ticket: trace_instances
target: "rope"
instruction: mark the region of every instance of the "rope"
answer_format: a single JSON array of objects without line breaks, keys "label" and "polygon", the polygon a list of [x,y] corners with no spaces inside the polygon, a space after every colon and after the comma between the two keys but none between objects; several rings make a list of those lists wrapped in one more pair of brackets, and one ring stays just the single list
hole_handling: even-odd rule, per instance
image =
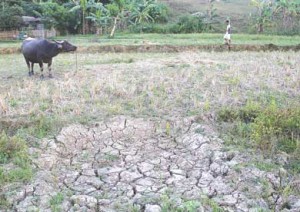
[{"label": "rope", "polygon": [[77,74],[78,69],[78,65],[77,58],[78,60],[77,54],[77,50],[76,52],[76,69],[75,74]]}]

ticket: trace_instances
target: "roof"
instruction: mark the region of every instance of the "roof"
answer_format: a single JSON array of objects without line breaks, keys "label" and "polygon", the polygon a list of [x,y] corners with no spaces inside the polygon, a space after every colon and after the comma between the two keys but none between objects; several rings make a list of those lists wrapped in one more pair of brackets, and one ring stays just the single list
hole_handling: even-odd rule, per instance
[{"label": "roof", "polygon": [[22,18],[23,22],[27,23],[32,22],[40,22],[41,20],[41,18],[37,18],[29,16],[22,16]]}]

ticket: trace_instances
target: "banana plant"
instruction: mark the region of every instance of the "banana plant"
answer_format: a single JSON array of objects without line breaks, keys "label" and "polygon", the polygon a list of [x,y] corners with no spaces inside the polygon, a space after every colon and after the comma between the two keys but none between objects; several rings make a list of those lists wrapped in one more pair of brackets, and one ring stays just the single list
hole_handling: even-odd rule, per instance
[{"label": "banana plant", "polygon": [[98,32],[104,28],[106,32],[106,29],[111,19],[109,15],[109,13],[108,9],[105,8],[101,2],[93,4],[89,7],[94,10],[94,12],[90,12],[89,16],[85,17],[88,19],[89,19],[94,22],[97,28],[97,34],[101,34]]},{"label": "banana plant", "polygon": [[270,0],[251,0],[251,5],[255,7],[257,11],[256,14],[255,20],[258,33],[260,33],[264,32],[264,29],[265,25],[272,23],[273,9],[272,1]]},{"label": "banana plant", "polygon": [[72,12],[80,10],[81,11],[82,19],[82,33],[85,34],[86,34],[86,14],[88,10],[88,0],[71,0],[74,2],[75,6],[68,11],[71,12]]},{"label": "banana plant", "polygon": [[128,5],[126,0],[112,0],[112,3],[106,5],[106,9],[107,8],[109,12],[109,16],[112,18],[113,24],[111,32],[109,36],[110,38],[114,37],[115,32],[119,21],[120,21],[120,19],[124,18],[124,16],[126,12],[126,6]]}]

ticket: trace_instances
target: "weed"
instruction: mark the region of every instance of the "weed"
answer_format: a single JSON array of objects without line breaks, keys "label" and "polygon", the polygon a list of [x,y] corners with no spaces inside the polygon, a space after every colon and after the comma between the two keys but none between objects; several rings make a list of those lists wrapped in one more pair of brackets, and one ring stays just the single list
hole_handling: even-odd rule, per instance
[{"label": "weed", "polygon": [[31,117],[31,121],[32,123],[29,129],[28,129],[31,135],[38,137],[36,138],[43,138],[50,134],[50,133],[54,131],[55,127],[54,128],[55,124],[57,124],[53,118],[41,114],[39,115],[34,115]]},{"label": "weed", "polygon": [[3,131],[1,135],[0,133],[0,163],[5,163],[12,159],[16,157],[22,158],[23,159],[27,157],[26,151],[27,153],[27,147],[25,141],[15,136],[11,137],[7,136],[5,132]]},{"label": "weed", "polygon": [[[16,182],[25,182],[29,181],[32,177],[32,169],[30,166],[30,159],[27,150],[27,146],[24,140],[16,136],[10,137],[5,134],[4,130],[0,136],[0,164],[3,164],[3,167],[0,168],[0,185],[3,185],[7,183]],[[9,164],[7,163],[11,163],[16,167],[12,168],[6,168],[5,164]]]},{"label": "weed", "polygon": [[170,122],[167,121],[166,124],[165,129],[166,127],[166,135],[169,136],[170,136],[171,131],[171,127]]},{"label": "weed", "polygon": [[202,198],[201,202],[204,204],[202,205],[209,206],[213,212],[224,212],[225,210],[220,207],[215,201],[209,198],[205,197],[203,198]]},{"label": "weed", "polygon": [[191,201],[184,202],[182,206],[181,205],[182,211],[187,212],[196,212],[200,210],[197,210],[201,207],[201,203],[200,202],[195,200],[191,200]]},{"label": "weed", "polygon": [[117,58],[115,59],[111,59],[107,61],[103,62],[106,64],[111,64],[126,63],[133,63],[134,61],[134,59],[132,58],[127,58],[125,59],[121,58]]},{"label": "weed", "polygon": [[204,129],[199,127],[200,128],[195,129],[195,133],[198,134],[204,134],[205,129],[204,131]]},{"label": "weed", "polygon": [[105,160],[113,162],[114,161],[118,160],[119,158],[119,156],[118,155],[114,155],[109,153],[106,153],[104,157]]},{"label": "weed", "polygon": [[236,172],[241,173],[241,171],[244,167],[245,169],[245,164],[236,164],[233,168]]},{"label": "weed", "polygon": [[141,211],[141,207],[139,205],[135,204],[131,205],[128,207],[129,212],[140,212]]},{"label": "weed", "polygon": [[161,211],[163,212],[176,211],[177,205],[176,207],[176,202],[173,201],[175,200],[173,200],[166,194],[165,194],[161,196],[161,206],[162,210]]},{"label": "weed", "polygon": [[[0,211],[2,208],[4,212],[5,211],[9,208],[10,205],[8,201],[5,196],[5,195],[0,194]],[[1,175],[1,168],[0,170],[0,177]]]},{"label": "weed", "polygon": [[62,203],[64,199],[64,195],[62,193],[58,193],[50,199],[50,203],[51,209],[52,212],[58,212],[62,211],[61,207],[61,203]]},{"label": "weed", "polygon": [[271,171],[278,168],[278,166],[272,163],[268,163],[260,161],[258,161],[253,164],[259,169],[263,171]]},{"label": "weed", "polygon": [[175,212],[194,212],[199,211],[199,208],[202,208],[202,205],[200,201],[196,200],[187,200],[180,205],[176,202],[176,200],[171,198],[167,192],[165,194],[161,196],[161,211],[164,212],[174,211]]},{"label": "weed", "polygon": [[250,101],[243,107],[239,108],[230,108],[225,107],[218,111],[217,116],[218,120],[221,121],[227,122],[240,121],[246,123],[253,122],[254,120],[258,115],[260,111],[262,106],[259,105]]},{"label": "weed", "polygon": [[[237,144],[237,140],[241,145],[240,141],[244,139],[247,142],[269,154],[274,154],[279,151],[283,151],[289,154],[294,160],[299,161],[300,144],[300,111],[299,107],[283,108],[278,108],[276,101],[272,100],[266,107],[261,106],[258,104],[251,103],[241,108],[231,109],[227,108],[221,109],[218,113],[218,120],[228,122],[232,122],[231,126],[234,126],[226,136],[226,140],[233,144]],[[264,169],[268,169],[272,167],[267,168],[267,164],[257,164],[260,168]],[[292,168],[298,171],[297,166]]]},{"label": "weed", "polygon": [[255,120],[252,125],[253,130],[251,135],[252,139],[256,141],[257,144],[260,148],[269,150],[273,148],[279,149],[291,153],[296,152],[300,148],[298,144],[300,140],[300,109],[296,108],[280,109],[272,105],[261,112]]}]

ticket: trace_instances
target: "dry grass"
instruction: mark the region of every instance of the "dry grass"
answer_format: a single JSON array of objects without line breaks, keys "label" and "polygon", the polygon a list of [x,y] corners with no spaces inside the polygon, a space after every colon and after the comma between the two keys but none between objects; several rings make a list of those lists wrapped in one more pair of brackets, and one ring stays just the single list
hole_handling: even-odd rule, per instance
[{"label": "dry grass", "polygon": [[176,54],[84,54],[78,54],[78,69],[76,73],[75,54],[66,54],[60,55],[55,59],[53,67],[54,79],[40,80],[38,66],[35,70],[37,74],[32,78],[27,77],[26,65],[21,55],[6,55],[1,58],[0,113],[1,117],[7,120],[22,117],[44,116],[57,126],[76,121],[88,122],[92,120],[99,120],[116,115],[127,115],[141,117],[162,117],[166,118],[181,117],[211,113],[224,106],[237,106],[242,105],[249,100],[268,103],[273,98],[283,106],[296,105],[300,103],[300,64],[296,63],[299,53],[289,52],[255,53],[251,52],[229,53],[184,52]]}]

